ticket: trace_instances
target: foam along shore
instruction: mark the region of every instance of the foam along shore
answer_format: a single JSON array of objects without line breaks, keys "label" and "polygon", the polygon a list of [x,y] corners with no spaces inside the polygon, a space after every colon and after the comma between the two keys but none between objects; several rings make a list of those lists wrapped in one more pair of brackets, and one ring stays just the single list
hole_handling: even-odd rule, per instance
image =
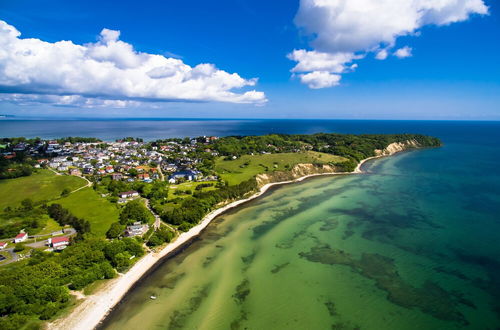
[{"label": "foam along shore", "polygon": [[186,232],[178,236],[176,240],[170,243],[159,252],[149,253],[144,256],[125,273],[114,279],[108,281],[104,287],[94,294],[86,297],[75,309],[63,318],[55,320],[47,325],[47,329],[60,330],[89,330],[94,329],[121,300],[133,286],[137,282],[159,261],[187,243],[192,239],[200,234],[209,224],[214,219],[228,210],[247,202],[260,196],[273,186],[292,183],[299,182],[311,177],[330,175],[341,175],[361,173],[361,165],[371,159],[378,158],[391,155],[404,150],[404,146],[389,150],[393,143],[389,147],[379,152],[379,155],[362,160],[353,172],[336,172],[312,174],[303,176],[293,180],[269,183],[262,186],[258,192],[247,198],[235,201],[213,211],[205,216],[201,222]]}]

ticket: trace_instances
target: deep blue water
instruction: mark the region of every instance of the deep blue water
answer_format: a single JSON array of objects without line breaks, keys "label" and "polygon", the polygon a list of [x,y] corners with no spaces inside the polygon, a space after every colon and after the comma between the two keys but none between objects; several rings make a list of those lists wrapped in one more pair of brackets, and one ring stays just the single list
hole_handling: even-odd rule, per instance
[{"label": "deep blue water", "polygon": [[106,140],[114,140],[128,136],[140,137],[146,140],[154,140],[160,138],[211,135],[223,136],[234,135],[260,135],[272,133],[307,134],[322,132],[333,132],[358,134],[369,133],[418,133],[436,135],[446,139],[450,138],[454,141],[466,143],[472,136],[480,140],[487,137],[494,138],[489,134],[495,134],[498,142],[500,122],[427,121],[343,120],[247,120],[205,119],[143,119],[137,120],[125,119],[123,120],[0,120],[0,137],[7,137],[22,136],[29,137],[54,138],[72,136],[97,137]]}]

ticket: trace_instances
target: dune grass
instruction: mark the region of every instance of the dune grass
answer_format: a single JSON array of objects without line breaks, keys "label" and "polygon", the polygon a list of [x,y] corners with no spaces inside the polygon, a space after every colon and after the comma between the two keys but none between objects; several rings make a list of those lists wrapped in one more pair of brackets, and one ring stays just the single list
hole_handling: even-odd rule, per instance
[{"label": "dune grass", "polygon": [[234,160],[225,160],[221,156],[216,162],[215,168],[217,173],[226,181],[231,185],[234,185],[251,178],[258,174],[275,171],[283,171],[290,170],[294,166],[301,163],[314,163],[323,164],[347,161],[342,157],[329,154],[311,151],[295,153],[266,154],[250,155],[246,155]]},{"label": "dune grass", "polygon": [[56,175],[52,172],[48,170],[39,170],[38,172],[30,176],[12,179],[0,180],[0,210],[8,206],[15,207],[19,205],[22,200],[29,198],[36,202],[44,200],[50,201],[61,196],[62,191],[66,188],[73,190],[83,186],[86,184],[85,180],[76,176],[60,175]]}]

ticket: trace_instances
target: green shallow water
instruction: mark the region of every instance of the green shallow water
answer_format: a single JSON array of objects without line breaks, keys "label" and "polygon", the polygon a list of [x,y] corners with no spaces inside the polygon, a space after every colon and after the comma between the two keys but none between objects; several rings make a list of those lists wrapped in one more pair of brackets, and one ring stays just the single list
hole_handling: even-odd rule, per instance
[{"label": "green shallow water", "polygon": [[[166,261],[131,292],[102,325],[106,329],[495,329],[499,328],[500,300],[500,281],[497,277],[500,263],[498,210],[500,205],[496,182],[498,176],[478,178],[463,175],[449,167],[449,175],[435,169],[455,150],[451,144],[443,149],[417,151],[369,163],[367,167],[369,174],[315,178],[301,183],[282,186],[266,195],[216,219],[197,240],[181,253]],[[158,296],[155,301],[148,298],[152,295]]]}]

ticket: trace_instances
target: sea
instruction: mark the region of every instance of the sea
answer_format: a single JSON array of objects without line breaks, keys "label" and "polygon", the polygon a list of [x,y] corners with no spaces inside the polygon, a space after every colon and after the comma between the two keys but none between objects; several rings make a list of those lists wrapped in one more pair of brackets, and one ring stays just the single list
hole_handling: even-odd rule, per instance
[{"label": "sea", "polygon": [[424,121],[280,120],[218,120],[14,121],[0,121],[0,135],[51,138],[65,136],[93,136],[108,140],[131,136],[152,140],[160,138],[208,135],[246,135],[276,133],[418,133],[436,136],[442,139],[443,147],[410,151],[365,163],[362,174],[315,177],[302,182],[275,187],[262,196],[216,218],[199,237],[183,250],[164,260],[132,289],[101,325],[101,329],[438,329],[500,329],[500,122]]}]

